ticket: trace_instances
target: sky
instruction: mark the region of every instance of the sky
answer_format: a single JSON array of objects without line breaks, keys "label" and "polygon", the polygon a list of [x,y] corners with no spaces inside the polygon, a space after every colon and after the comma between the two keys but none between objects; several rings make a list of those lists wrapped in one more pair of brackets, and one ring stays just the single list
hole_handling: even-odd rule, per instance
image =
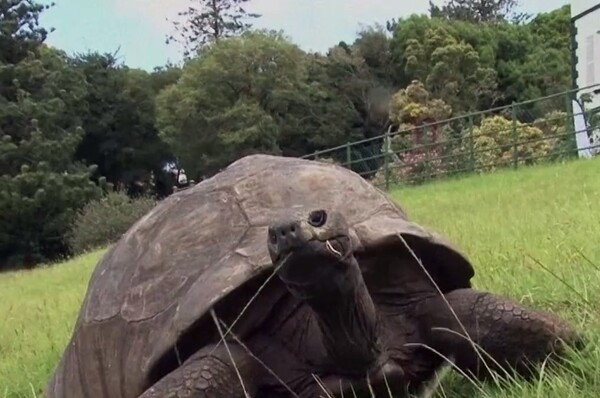
[{"label": "sky", "polygon": [[[39,0],[43,4],[55,3],[54,7],[43,12],[40,20],[43,27],[56,29],[48,36],[48,44],[66,51],[70,54],[91,51],[117,53],[121,60],[130,67],[152,70],[156,66],[161,66],[169,62],[178,63],[181,59],[181,48],[174,44],[165,44],[165,37],[173,31],[172,21],[177,18],[177,13],[185,9],[194,0]],[[253,21],[254,27],[281,30],[295,43],[305,50],[323,52],[341,40],[352,42],[361,26],[383,23],[392,18],[405,17],[415,13],[428,13],[428,0],[249,0],[247,10],[262,15],[259,19]],[[521,0],[521,9],[529,13],[547,12],[566,4],[570,0]],[[438,0],[433,3],[440,4],[444,1]]]}]

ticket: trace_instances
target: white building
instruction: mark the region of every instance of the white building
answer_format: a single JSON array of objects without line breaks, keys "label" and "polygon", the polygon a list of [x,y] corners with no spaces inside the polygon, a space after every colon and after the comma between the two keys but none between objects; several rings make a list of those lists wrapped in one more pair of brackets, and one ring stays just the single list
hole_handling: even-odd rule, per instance
[{"label": "white building", "polygon": [[[575,89],[579,89],[575,98],[580,99],[583,94],[589,94],[592,102],[584,104],[574,104],[575,129],[583,134],[582,128],[587,125],[588,130],[587,137],[595,147],[598,143],[598,131],[589,132],[596,129],[590,123],[589,117],[584,118],[578,115],[581,111],[580,105],[584,106],[585,112],[595,113],[600,111],[600,0],[571,0],[571,16],[573,76],[573,85]],[[588,146],[583,144],[586,139],[582,136],[578,136],[578,145],[584,148]],[[590,148],[592,153],[598,153],[599,148]],[[579,156],[586,156],[581,151]]]},{"label": "white building", "polygon": [[578,97],[585,92],[592,94],[596,90],[593,109],[600,106],[600,0],[571,0],[572,41],[574,50],[573,54],[574,78],[574,88],[583,88],[594,85],[598,86],[578,93]]}]

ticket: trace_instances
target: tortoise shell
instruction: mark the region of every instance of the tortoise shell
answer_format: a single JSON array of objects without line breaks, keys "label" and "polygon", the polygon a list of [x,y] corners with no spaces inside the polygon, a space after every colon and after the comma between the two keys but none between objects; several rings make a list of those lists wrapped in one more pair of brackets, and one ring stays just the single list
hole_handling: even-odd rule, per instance
[{"label": "tortoise shell", "polygon": [[237,160],[221,172],[189,189],[168,197],[133,225],[103,257],[94,271],[70,342],[48,387],[47,397],[135,397],[147,386],[148,374],[157,361],[173,348],[180,336],[200,319],[208,317],[212,307],[255,276],[273,271],[267,249],[267,228],[271,221],[294,210],[305,211],[317,208],[334,208],[342,212],[348,220],[358,251],[382,244],[401,244],[399,233],[422,253],[429,253],[424,265],[443,291],[470,286],[473,269],[469,261],[444,238],[410,221],[402,208],[357,174],[340,166],[302,159],[263,155],[252,155]]}]

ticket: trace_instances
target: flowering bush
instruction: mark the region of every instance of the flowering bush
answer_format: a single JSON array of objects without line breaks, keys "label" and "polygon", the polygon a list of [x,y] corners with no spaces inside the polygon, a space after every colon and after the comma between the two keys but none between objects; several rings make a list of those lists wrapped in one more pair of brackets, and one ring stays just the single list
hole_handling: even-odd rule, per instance
[{"label": "flowering bush", "polygon": [[[442,100],[433,98],[422,83],[416,80],[409,85],[395,94],[391,97],[389,116],[391,121],[399,126],[397,133],[391,137],[389,144],[390,150],[388,167],[389,181],[396,183],[401,181],[412,182],[420,182],[444,171],[445,167],[444,160],[439,158],[447,151],[445,140],[448,135],[448,125],[435,123],[450,116],[452,112],[451,107]],[[376,174],[373,181],[377,186],[385,184],[385,177],[386,171],[384,165]]]},{"label": "flowering bush", "polygon": [[556,157],[562,157],[569,156],[569,151],[572,150],[571,154],[574,153],[576,147],[574,134],[567,134],[567,130],[566,125],[570,122],[567,118],[566,112],[556,110],[548,113],[543,117],[538,119],[533,122],[534,126],[540,129],[551,147],[551,153]]},{"label": "flowering bush", "polygon": [[[391,183],[405,182],[412,183],[418,183],[444,173],[447,168],[443,157],[447,150],[447,145],[445,141],[447,130],[446,126],[439,126],[435,129],[430,129],[422,133],[422,143],[419,145],[415,145],[412,138],[414,129],[409,129],[397,134],[390,138],[390,150],[388,167],[389,179]],[[379,186],[385,185],[385,166],[382,166],[373,178],[373,183]]]},{"label": "flowering bush", "polygon": [[480,170],[493,170],[497,168],[513,164],[516,155],[518,164],[532,164],[552,152],[554,142],[548,140],[541,128],[517,122],[513,126],[513,121],[502,116],[496,115],[482,120],[479,126],[473,128],[473,141],[475,166]]}]

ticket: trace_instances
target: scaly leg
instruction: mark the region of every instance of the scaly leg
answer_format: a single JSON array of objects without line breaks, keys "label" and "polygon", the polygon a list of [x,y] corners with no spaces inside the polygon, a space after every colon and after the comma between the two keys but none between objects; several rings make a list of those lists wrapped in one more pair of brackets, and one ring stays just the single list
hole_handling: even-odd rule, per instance
[{"label": "scaly leg", "polygon": [[[245,398],[244,387],[248,397],[255,397],[258,387],[258,378],[262,368],[240,345],[233,343],[228,343],[227,347],[231,354],[231,358],[224,344],[219,345],[215,350],[213,345],[206,347],[191,357],[179,367],[164,377],[137,398]],[[243,381],[243,387],[239,377],[236,368]]]},{"label": "scaly leg", "polygon": [[[470,337],[477,346],[483,359],[491,370],[503,374],[498,365],[505,371],[515,371],[525,378],[534,373],[534,365],[538,365],[549,356],[562,353],[564,346],[560,341],[578,347],[582,342],[580,336],[564,321],[552,314],[525,308],[513,301],[485,292],[481,292],[471,289],[460,289],[449,293],[445,297],[464,326]],[[463,330],[443,299],[436,297],[425,301],[419,305],[417,317],[422,321],[422,331],[425,339],[425,343],[446,355],[454,357],[456,366],[468,374],[483,379],[490,376],[488,369],[474,350],[472,345],[464,336]],[[435,328],[449,329],[457,333],[441,330]]]}]

